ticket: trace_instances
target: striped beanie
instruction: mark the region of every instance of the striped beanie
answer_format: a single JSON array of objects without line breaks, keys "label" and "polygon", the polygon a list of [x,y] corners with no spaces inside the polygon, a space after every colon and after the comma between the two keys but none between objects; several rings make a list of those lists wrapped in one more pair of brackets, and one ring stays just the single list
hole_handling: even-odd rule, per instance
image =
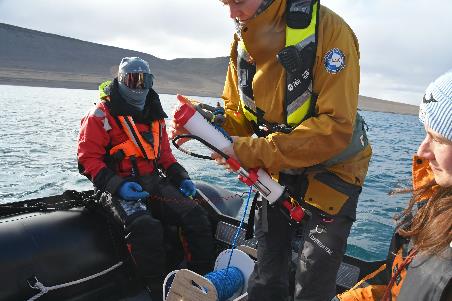
[{"label": "striped beanie", "polygon": [[452,69],[446,73],[442,75],[430,84],[427,88],[421,104],[420,103],[419,119],[427,126],[447,139],[452,141]]}]

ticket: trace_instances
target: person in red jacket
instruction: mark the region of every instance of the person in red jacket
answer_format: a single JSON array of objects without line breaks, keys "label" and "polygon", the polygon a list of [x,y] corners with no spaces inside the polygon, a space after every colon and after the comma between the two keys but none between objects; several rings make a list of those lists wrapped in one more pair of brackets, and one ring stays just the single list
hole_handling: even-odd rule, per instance
[{"label": "person in red jacket", "polygon": [[181,226],[188,243],[191,259],[187,267],[200,274],[204,274],[210,271],[212,267],[213,242],[211,226],[206,212],[192,199],[196,193],[196,189],[187,172],[176,160],[171,151],[164,120],[167,116],[162,107],[157,93],[152,89],[153,79],[148,63],[139,57],[125,57],[119,65],[118,77],[100,85],[101,100],[81,121],[81,127],[78,142],[78,157],[79,171],[93,182],[96,191],[100,194],[100,202],[114,218],[124,226],[126,243],[135,264],[137,272],[144,280],[157,300],[161,299],[161,286],[165,270],[165,258],[162,223]]}]

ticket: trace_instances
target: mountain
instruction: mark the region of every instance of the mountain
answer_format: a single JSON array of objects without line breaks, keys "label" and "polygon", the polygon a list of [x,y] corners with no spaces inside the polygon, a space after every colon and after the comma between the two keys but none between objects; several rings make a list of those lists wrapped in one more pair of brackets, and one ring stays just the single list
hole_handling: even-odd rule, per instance
[{"label": "mountain", "polygon": [[105,80],[113,77],[117,70],[120,59],[126,56],[138,56],[148,61],[156,78],[155,83],[157,91],[161,93],[180,93],[203,96],[219,95],[223,89],[228,57],[201,59],[184,59],[164,60],[151,55],[131,50],[97,44],[80,40],[18,27],[0,23],[0,83],[5,84],[18,84],[25,85],[89,89],[97,89],[98,85]]},{"label": "mountain", "polygon": [[[96,89],[100,83],[115,76],[121,58],[128,56],[138,56],[148,61],[155,76],[155,89],[160,93],[193,95],[200,96],[220,96],[223,88],[229,57],[207,58],[185,58],[170,60],[161,59],[146,53],[88,42],[76,39],[0,23],[0,84],[90,89]],[[406,114],[416,114],[419,108],[415,106],[360,96],[360,108],[364,110],[379,111]]]}]

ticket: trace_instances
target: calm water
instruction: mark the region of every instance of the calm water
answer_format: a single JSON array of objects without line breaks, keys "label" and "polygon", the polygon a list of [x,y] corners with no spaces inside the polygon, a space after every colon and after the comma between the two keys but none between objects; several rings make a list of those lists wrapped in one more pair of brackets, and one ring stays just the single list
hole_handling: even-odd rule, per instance
[{"label": "calm water", "polygon": [[[78,173],[76,157],[76,142],[81,118],[97,100],[97,91],[26,87],[0,85],[0,104],[2,115],[0,122],[0,203],[4,203],[59,194],[68,189],[86,190],[91,188],[91,183]],[[410,158],[423,137],[423,130],[416,116],[408,116],[385,113],[361,112],[369,126],[369,137],[373,146],[374,153],[364,188],[359,201],[357,220],[354,225],[349,240],[348,253],[369,260],[381,259],[385,257],[393,227],[392,216],[404,207],[409,196],[388,197],[387,193],[395,187],[409,185],[411,162]],[[194,180],[201,180],[218,185],[239,193],[247,191],[246,186],[237,181],[235,177],[209,161],[189,157],[179,151],[173,150],[176,156],[189,172]],[[162,94],[161,99],[168,116],[172,113],[176,103],[175,96]],[[215,103],[216,99],[200,98],[204,101]]]}]

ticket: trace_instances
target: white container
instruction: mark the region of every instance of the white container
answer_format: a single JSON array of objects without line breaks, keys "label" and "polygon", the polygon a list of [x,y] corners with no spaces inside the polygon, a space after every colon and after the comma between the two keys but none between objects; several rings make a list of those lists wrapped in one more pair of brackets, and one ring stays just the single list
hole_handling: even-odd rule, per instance
[{"label": "white container", "polygon": [[[231,145],[231,141],[229,140],[197,111],[190,105],[186,104],[182,104],[176,111],[174,115],[174,119],[177,124],[184,127],[191,134],[199,137],[206,141],[220,150],[223,150]],[[258,177],[257,181],[253,185],[271,205],[272,204],[281,198],[284,192],[284,187],[272,179],[266,171],[260,168],[257,173]],[[244,169],[243,171],[247,173]]]}]

